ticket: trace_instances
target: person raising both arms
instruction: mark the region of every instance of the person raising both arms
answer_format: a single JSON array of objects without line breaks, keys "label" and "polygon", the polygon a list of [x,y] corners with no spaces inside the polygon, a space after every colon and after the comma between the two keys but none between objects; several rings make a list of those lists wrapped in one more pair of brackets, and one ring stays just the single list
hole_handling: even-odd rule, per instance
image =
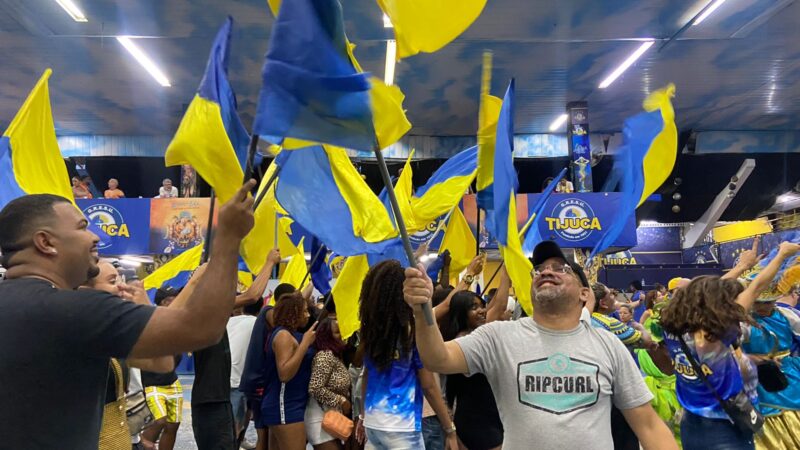
[{"label": "person raising both arms", "polygon": [[110,358],[149,358],[191,351],[213,344],[222,336],[234,303],[240,242],[253,226],[251,191],[256,183],[252,180],[243,185],[236,195],[220,208],[218,226],[206,271],[178,297],[189,296],[181,307],[160,308],[136,304],[102,291],[75,289],[98,274],[98,237],[87,229],[88,221],[68,199],[48,194],[27,195],[9,202],[0,212],[0,249],[7,280],[0,284],[0,353],[4,356],[0,369],[0,435],[6,448],[33,450],[44,449],[97,450]]},{"label": "person raising both arms", "polygon": [[429,370],[445,374],[485,374],[494,393],[505,432],[503,442],[503,449],[556,448],[614,448],[609,421],[612,403],[619,409],[645,449],[673,450],[678,448],[670,431],[649,404],[652,397],[625,346],[611,334],[594,328],[581,318],[583,307],[594,297],[581,267],[567,260],[560,248],[552,242],[546,241],[534,248],[533,259],[534,268],[532,288],[533,316],[515,321],[498,321],[479,327],[470,334],[445,343],[437,327],[427,325],[421,306],[430,301],[433,285],[424,272],[415,268],[407,268],[404,292],[406,302],[414,308],[416,342],[423,363]]}]

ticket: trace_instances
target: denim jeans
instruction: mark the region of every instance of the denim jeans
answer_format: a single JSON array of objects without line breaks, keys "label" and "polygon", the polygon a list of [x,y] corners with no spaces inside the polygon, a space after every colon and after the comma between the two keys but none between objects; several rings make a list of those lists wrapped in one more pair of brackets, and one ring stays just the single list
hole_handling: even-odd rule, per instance
[{"label": "denim jeans", "polygon": [[367,442],[365,446],[365,450],[418,450],[424,448],[424,442],[421,432],[390,432],[377,430],[366,428]]},{"label": "denim jeans", "polygon": [[681,438],[684,450],[753,450],[755,446],[752,434],[748,435],[742,433],[729,421],[725,419],[710,419],[685,411],[681,424]]},{"label": "denim jeans", "polygon": [[430,416],[422,419],[422,431],[425,450],[444,450],[445,436],[441,424],[437,416]]}]

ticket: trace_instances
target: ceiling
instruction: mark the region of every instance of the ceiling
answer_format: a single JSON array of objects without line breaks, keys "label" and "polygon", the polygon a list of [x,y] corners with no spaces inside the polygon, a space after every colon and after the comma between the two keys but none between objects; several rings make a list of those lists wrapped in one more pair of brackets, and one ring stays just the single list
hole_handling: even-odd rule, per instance
[{"label": "ceiling", "polygon": [[[481,55],[487,49],[494,52],[493,91],[500,96],[509,77],[517,78],[516,133],[545,133],[568,101],[588,100],[591,131],[618,131],[624,119],[640,110],[641,100],[648,92],[672,81],[677,85],[676,107],[679,130],[797,130],[800,110],[800,2],[792,0],[728,0],[706,20],[669,41],[710,0],[489,0],[481,17],[456,41],[435,54],[414,56],[397,65],[397,82],[406,94],[406,107],[416,135],[473,135],[476,129]],[[273,20],[263,0],[77,0],[90,22],[76,24],[51,0],[0,0],[0,126],[5,127],[45,67],[52,67],[51,96],[59,134],[172,135],[199,82],[214,34],[228,13],[236,20],[230,70],[245,124],[251,123],[260,81],[260,71]],[[357,45],[356,55],[365,69],[383,77],[385,42],[392,32],[382,27],[381,14],[374,0],[343,0],[348,35]],[[130,58],[113,36],[121,34],[153,37],[137,41],[168,75],[173,87],[162,88]],[[606,90],[597,90],[597,84],[638,46],[642,37],[659,40],[641,60]]]}]

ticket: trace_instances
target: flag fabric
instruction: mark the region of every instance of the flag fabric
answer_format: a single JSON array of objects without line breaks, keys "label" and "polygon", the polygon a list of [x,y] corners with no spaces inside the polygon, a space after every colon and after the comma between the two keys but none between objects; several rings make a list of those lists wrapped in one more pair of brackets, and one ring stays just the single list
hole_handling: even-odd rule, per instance
[{"label": "flag fabric", "polygon": [[[233,23],[229,16],[216,35],[203,76],[196,94],[189,106],[173,139],[167,149],[164,163],[168,166],[187,164],[192,166],[211,186],[220,203],[226,203],[241,188],[250,138],[238,115],[236,98],[228,79],[228,54]],[[240,252],[251,272],[256,273],[261,269],[271,248],[269,239],[263,239],[270,229],[270,219],[261,219],[262,214],[256,211],[254,227],[242,242]],[[267,205],[264,213],[270,213]]]},{"label": "flag fabric", "polygon": [[369,270],[369,263],[366,255],[358,255],[347,258],[332,290],[333,299],[336,307],[337,319],[342,337],[345,341],[347,339],[360,329],[359,310],[359,301],[363,282]]},{"label": "flag fabric", "polygon": [[309,281],[306,276],[308,269],[305,256],[303,239],[302,238],[299,244],[295,249],[295,251],[291,256],[289,261],[280,279],[281,283],[287,283],[292,285],[298,290],[302,290]]},{"label": "flag fabric", "polygon": [[312,259],[316,257],[312,262],[309,270],[312,282],[314,286],[322,295],[326,295],[331,292],[331,287],[330,282],[332,278],[332,274],[330,269],[326,263],[326,257],[328,252],[327,248],[318,238],[314,237],[311,244],[311,253]]},{"label": "flag fabric", "polygon": [[620,186],[622,194],[621,206],[615,220],[607,227],[606,231],[590,253],[589,261],[609,248],[621,233],[629,217],[635,213],[636,208],[644,202],[666,179],[672,171],[677,153],[677,132],[674,120],[674,110],[670,101],[675,92],[675,86],[670,83],[667,87],[653,92],[643,102],[645,111],[626,120],[623,127],[623,145],[615,160],[615,169],[620,175]]},{"label": "flag fabric", "polygon": [[170,287],[176,289],[181,289],[187,284],[194,270],[199,266],[204,245],[200,244],[190,249],[185,251],[178,256],[161,266],[152,273],[143,279],[143,286],[152,300],[155,294],[155,290],[165,287]]},{"label": "flag fabric", "polygon": [[497,125],[503,101],[495,96],[490,95],[492,59],[491,53],[486,52],[483,57],[483,63],[479,115],[479,124],[477,138],[478,146],[476,182],[476,200],[478,208],[486,211],[484,228],[489,229],[495,229],[493,211],[493,192],[495,147],[497,136]]},{"label": "flag fabric", "polygon": [[543,240],[538,225],[545,206],[550,197],[554,193],[559,182],[563,179],[567,172],[567,168],[564,168],[547,186],[538,199],[532,210],[530,223],[527,226],[527,230],[521,230],[524,237],[522,248],[525,255],[532,255],[534,247]]},{"label": "flag fabric", "polygon": [[283,163],[275,192],[278,205],[297,223],[327,244],[331,250],[342,256],[351,256],[369,253],[381,253],[400,242],[397,231],[390,216],[378,197],[373,193],[357,171],[343,149],[327,146],[317,146],[293,152]]},{"label": "flag fabric", "polygon": [[[419,230],[427,224],[419,225],[416,220],[416,215],[412,207],[413,185],[412,179],[413,177],[413,169],[411,164],[415,151],[412,149],[405,164],[402,172],[395,182],[394,189],[399,208],[407,230],[412,233]],[[394,213],[389,200],[387,189],[384,187],[381,191],[378,196],[392,219],[395,219]]]},{"label": "flag fabric", "polygon": [[167,166],[187,164],[192,166],[214,190],[217,197],[223,203],[232,198],[242,184],[244,162],[249,140],[249,136],[237,113],[235,96],[227,77],[228,54],[233,20],[229,17],[218,32],[212,47],[203,78],[197,91],[184,116],[176,133],[168,147],[165,156],[165,162]]},{"label": "flag fabric", "polygon": [[449,222],[445,230],[442,242],[440,246],[440,253],[449,250],[451,259],[449,279],[453,279],[465,269],[476,255],[476,240],[461,209],[456,207],[451,215]]},{"label": "flag fabric", "polygon": [[390,19],[394,28],[397,45],[397,60],[422,52],[431,53],[442,48],[462,34],[480,15],[487,0],[377,0],[380,7]]},{"label": "flag fabric", "polygon": [[532,314],[531,296],[530,291],[532,283],[532,264],[523,252],[517,224],[516,195],[518,184],[517,176],[513,164],[513,109],[515,84],[512,78],[504,97],[498,120],[493,165],[492,200],[492,209],[485,215],[494,219],[486,221],[493,226],[487,229],[497,240],[499,249],[519,302],[528,315]]},{"label": "flag fabric", "polygon": [[[262,85],[253,130],[270,142],[283,145],[288,138],[335,145],[358,150],[371,151],[377,147],[386,148],[397,140],[411,128],[402,109],[402,94],[397,87],[383,85],[380,80],[363,73],[352,55],[352,47],[345,35],[341,6],[338,0],[295,0],[281,5],[272,33],[262,73]],[[296,141],[285,148],[297,148]]]},{"label": "flag fabric", "polygon": [[49,96],[48,80],[52,73],[52,69],[46,69],[0,139],[0,210],[13,199],[29,194],[54,194],[66,198],[74,203],[74,199],[66,166],[57,143]]},{"label": "flag fabric", "polygon": [[424,227],[438,218],[452,210],[456,207],[475,178],[477,167],[477,158],[478,148],[476,146],[465,150],[448,159],[440,168],[436,170],[426,184],[416,190],[411,198],[411,206],[418,226]]}]

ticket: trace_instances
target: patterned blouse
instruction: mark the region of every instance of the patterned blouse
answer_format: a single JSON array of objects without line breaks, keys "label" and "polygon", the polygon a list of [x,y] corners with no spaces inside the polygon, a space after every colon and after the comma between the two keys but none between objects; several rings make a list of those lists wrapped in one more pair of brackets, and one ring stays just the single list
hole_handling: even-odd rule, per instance
[{"label": "patterned blouse", "polygon": [[325,410],[332,409],[340,410],[345,400],[350,401],[351,378],[349,372],[341,360],[334,355],[330,350],[317,352],[313,359],[311,379],[309,385],[309,393]]}]

